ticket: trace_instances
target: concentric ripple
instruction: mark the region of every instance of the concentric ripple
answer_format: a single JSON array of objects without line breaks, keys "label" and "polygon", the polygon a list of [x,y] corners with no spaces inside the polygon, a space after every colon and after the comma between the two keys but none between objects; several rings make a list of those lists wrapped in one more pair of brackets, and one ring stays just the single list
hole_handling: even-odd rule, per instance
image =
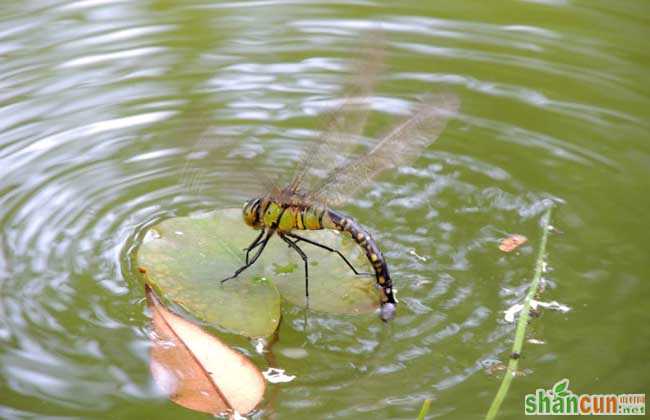
[{"label": "concentric ripple", "polygon": [[[362,149],[410,110],[425,93],[453,91],[463,100],[461,115],[415,164],[379,178],[373,188],[357,197],[345,210],[374,232],[390,263],[401,303],[397,319],[387,326],[377,321],[305,312],[288,304],[275,352],[278,365],[299,379],[281,390],[268,409],[284,417],[412,417],[423,398],[434,398],[436,415],[477,415],[452,395],[482,390],[486,365],[506,355],[512,326],[504,322],[501,311],[522,299],[531,268],[540,215],[553,202],[563,205],[561,221],[568,230],[596,224],[601,228],[563,240],[557,270],[594,279],[605,277],[611,268],[588,259],[616,255],[614,248],[598,248],[601,239],[628,236],[607,227],[617,221],[592,210],[599,196],[610,197],[602,211],[633,221],[642,213],[634,206],[612,208],[640,187],[629,182],[647,175],[648,94],[639,87],[646,71],[639,62],[645,47],[621,34],[607,38],[587,28],[540,24],[544,20],[505,22],[479,7],[470,13],[458,2],[446,10],[404,5],[387,8],[373,2],[320,3],[287,1],[233,2],[31,1],[4,5],[0,23],[0,418],[55,416],[143,417],[155,410],[173,410],[149,380],[147,322],[141,286],[131,266],[142,232],[164,218],[237,205],[265,188],[260,179],[286,179],[307,145],[318,140],[319,118],[333,106],[365,33],[382,33],[389,65],[373,97],[367,137],[356,139]],[[639,25],[630,15],[616,17],[603,10],[523,2],[512,9],[555,21],[582,12],[596,24]],[[502,255],[495,249],[499,239],[515,231],[532,239],[516,256]],[[635,282],[638,253],[628,249],[628,278]],[[263,366],[251,343],[230,337]],[[621,307],[633,293],[619,295]],[[307,357],[292,357],[298,347]]]}]

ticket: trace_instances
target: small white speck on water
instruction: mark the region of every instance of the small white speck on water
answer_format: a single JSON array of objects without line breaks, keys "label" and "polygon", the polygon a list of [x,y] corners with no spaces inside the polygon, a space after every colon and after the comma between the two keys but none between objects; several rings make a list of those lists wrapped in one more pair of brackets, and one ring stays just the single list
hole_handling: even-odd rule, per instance
[{"label": "small white speck on water", "polygon": [[175,231],[175,234],[181,236],[185,234],[181,231]]},{"label": "small white speck on water", "polygon": [[[564,313],[568,312],[572,309],[566,305],[560,303],[556,301],[547,302],[539,301],[531,299],[530,303],[530,307],[535,310],[540,307],[546,309],[558,311]],[[524,305],[520,303],[513,305],[504,312],[504,319],[508,322],[514,322],[516,314],[520,312],[524,307]]]},{"label": "small white speck on water", "polygon": [[515,319],[515,315],[521,311],[524,307],[524,305],[522,304],[515,304],[509,308],[505,311],[504,312],[504,317],[505,321],[512,323]]},{"label": "small white speck on water", "polygon": [[530,304],[533,309],[540,307],[565,313],[569,312],[572,309],[568,306],[560,303],[556,301],[546,302],[534,300],[531,300]]},{"label": "small white speck on water", "polygon": [[409,254],[413,255],[414,256],[419,260],[423,262],[426,262],[428,259],[426,257],[420,256],[420,255],[416,253],[416,251],[412,249],[413,250],[409,250]]},{"label": "small white speck on water", "polygon": [[297,377],[294,375],[287,375],[283,369],[275,368],[269,368],[261,374],[263,375],[269,383],[284,383],[293,381]]},{"label": "small white speck on water", "polygon": [[264,354],[266,351],[267,342],[264,338],[259,338],[254,340],[254,345],[255,349],[258,354]]}]

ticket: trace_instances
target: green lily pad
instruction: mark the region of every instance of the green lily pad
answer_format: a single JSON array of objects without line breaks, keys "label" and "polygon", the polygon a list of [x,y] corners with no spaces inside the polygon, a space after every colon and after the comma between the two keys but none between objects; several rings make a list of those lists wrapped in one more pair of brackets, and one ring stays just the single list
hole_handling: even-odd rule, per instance
[{"label": "green lily pad", "polygon": [[[162,295],[183,307],[197,318],[249,337],[267,336],[276,329],[280,318],[280,295],[294,304],[304,306],[306,302],[304,264],[299,255],[277,236],[273,237],[256,263],[237,277],[221,285],[220,280],[229,276],[244,263],[244,248],[259,234],[242,221],[241,209],[224,209],[198,216],[169,219],[151,228],[138,253],[138,264],[146,273],[147,280],[159,290]],[[298,242],[309,259],[309,310],[341,314],[357,314],[373,312],[378,308],[379,296],[373,275],[356,275],[337,254],[304,242]],[[346,235],[333,231],[298,231],[299,235],[338,250],[361,272],[372,272],[371,267],[360,248]]]},{"label": "green lily pad", "polygon": [[[297,243],[309,258],[309,310],[338,314],[360,314],[372,312],[378,308],[380,298],[371,266],[361,249],[350,237],[337,231],[321,230],[319,231],[301,231],[296,233],[303,237],[340,251],[348,259],[358,272],[365,272],[365,275],[356,275],[337,254],[304,242]],[[273,238],[274,245],[266,259],[272,258],[273,263],[265,268],[266,276],[276,284],[282,297],[294,304],[302,306],[306,305],[304,263],[297,253],[279,238]]]},{"label": "green lily pad", "polygon": [[277,328],[281,315],[279,293],[273,284],[263,279],[262,266],[252,267],[237,278],[222,284],[221,280],[229,276],[243,261],[242,250],[256,235],[252,229],[246,230],[239,211],[230,210],[210,213],[199,217],[183,217],[168,219],[150,229],[138,252],[137,260],[140,270],[145,272],[146,280],[166,298],[181,306],[192,315],[210,324],[217,325],[234,333],[250,337],[262,337],[271,335]]}]

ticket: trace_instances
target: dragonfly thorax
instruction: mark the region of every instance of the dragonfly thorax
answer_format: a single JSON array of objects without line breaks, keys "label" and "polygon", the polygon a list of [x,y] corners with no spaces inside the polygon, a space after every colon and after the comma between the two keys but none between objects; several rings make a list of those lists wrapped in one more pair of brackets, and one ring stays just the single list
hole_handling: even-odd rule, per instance
[{"label": "dragonfly thorax", "polygon": [[262,197],[249,200],[244,204],[243,211],[243,217],[246,224],[256,229],[261,229],[268,228],[281,233],[285,233],[295,230],[305,230],[338,229],[331,222],[329,215],[329,210],[323,206],[310,206],[301,201],[301,197],[297,195],[288,198],[276,199],[272,196],[268,195]]}]

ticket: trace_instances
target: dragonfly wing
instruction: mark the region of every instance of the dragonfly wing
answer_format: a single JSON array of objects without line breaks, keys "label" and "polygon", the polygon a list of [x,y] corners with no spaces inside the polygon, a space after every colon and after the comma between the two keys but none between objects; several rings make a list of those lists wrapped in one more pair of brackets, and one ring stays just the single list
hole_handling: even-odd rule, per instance
[{"label": "dragonfly wing", "polygon": [[276,181],[280,175],[272,174],[270,169],[260,169],[256,161],[241,150],[241,143],[238,138],[220,134],[216,128],[210,127],[202,130],[199,138],[188,151],[185,159],[185,163],[181,173],[181,182],[187,194],[194,196],[203,197],[208,200],[213,200],[217,196],[232,197],[241,200],[258,196],[277,188]]},{"label": "dragonfly wing", "polygon": [[359,143],[354,142],[354,137],[362,134],[368,115],[370,100],[383,60],[383,49],[374,42],[374,46],[368,47],[364,59],[356,63],[355,76],[350,78],[344,86],[344,99],[339,106],[325,116],[325,123],[320,138],[311,147],[307,147],[288,189],[294,192],[301,190],[310,190],[316,185],[322,183],[323,177],[330,173],[333,169],[343,164],[350,151]]},{"label": "dragonfly wing", "polygon": [[358,190],[369,185],[371,180],[385,170],[410,163],[420,155],[422,151],[437,139],[445,127],[448,119],[457,113],[460,102],[454,94],[441,94],[433,96],[419,105],[411,116],[394,128],[378,142],[370,152],[355,160],[332,171],[320,188],[314,190],[313,199],[334,206],[341,205]]}]

